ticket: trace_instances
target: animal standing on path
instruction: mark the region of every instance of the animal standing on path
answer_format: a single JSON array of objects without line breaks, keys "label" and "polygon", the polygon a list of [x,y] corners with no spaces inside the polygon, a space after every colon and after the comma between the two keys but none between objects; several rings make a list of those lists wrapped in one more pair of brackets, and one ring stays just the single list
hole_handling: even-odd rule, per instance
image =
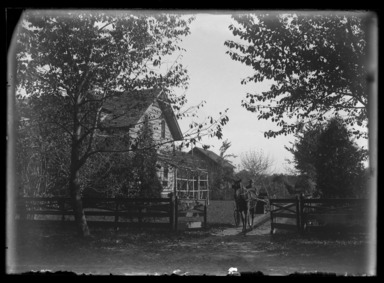
[{"label": "animal standing on path", "polygon": [[[246,229],[247,223],[251,229],[253,228],[254,210],[255,210],[257,199],[256,201],[257,195],[254,190],[245,188],[241,183],[241,179],[234,182],[232,187],[234,190],[234,197],[237,211],[240,213],[243,225],[242,233],[246,233]],[[251,219],[249,218],[251,215]]]},{"label": "animal standing on path", "polygon": [[251,229],[253,229],[254,219],[255,213],[256,215],[256,210],[258,194],[253,186],[253,182],[254,181],[250,180],[248,185],[245,187],[247,191],[247,195],[248,215],[248,223]]}]

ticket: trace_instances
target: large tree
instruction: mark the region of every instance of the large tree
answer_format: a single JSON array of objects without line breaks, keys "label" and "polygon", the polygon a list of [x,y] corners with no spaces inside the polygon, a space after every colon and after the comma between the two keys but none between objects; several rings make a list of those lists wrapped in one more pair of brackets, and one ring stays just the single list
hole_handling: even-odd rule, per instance
[{"label": "large tree", "polygon": [[[188,81],[187,70],[176,61],[166,70],[164,60],[169,60],[171,55],[182,50],[179,46],[180,39],[189,34],[189,24],[192,19],[176,15],[159,13],[154,15],[146,14],[134,14],[123,11],[50,11],[46,11],[27,11],[23,16],[19,26],[16,30],[14,50],[16,57],[17,84],[18,98],[21,99],[23,90],[31,101],[42,104],[37,118],[39,123],[52,125],[69,148],[67,153],[69,157],[68,172],[68,188],[73,201],[76,221],[80,235],[87,236],[89,231],[82,207],[81,192],[81,171],[89,158],[99,153],[112,152],[106,148],[100,148],[101,114],[105,101],[126,92],[149,88],[161,89],[167,97],[169,103],[178,111],[185,102],[185,96],[176,96],[172,91],[173,87],[186,88]],[[130,145],[113,152],[128,152],[137,144],[133,140]],[[221,128],[214,129],[211,122],[211,133],[221,135]],[[214,122],[225,123],[227,116],[223,116]],[[198,128],[197,137],[204,126]]]},{"label": "large tree", "polygon": [[339,117],[334,117],[324,126],[313,125],[304,130],[304,133],[296,136],[297,140],[288,150],[293,154],[295,166],[303,175],[310,176],[312,180],[316,182],[316,191],[323,197],[345,197],[366,196],[366,184],[364,162],[367,156],[366,150],[359,148],[354,142],[351,135],[343,124],[343,120]]},{"label": "large tree", "polygon": [[230,48],[227,52],[231,58],[249,66],[254,70],[254,74],[243,79],[241,83],[246,84],[251,82],[258,83],[269,79],[270,89],[264,92],[247,93],[241,105],[249,111],[257,113],[258,119],[269,119],[277,125],[277,129],[265,132],[265,137],[273,137],[283,134],[287,135],[301,129],[303,124],[313,121],[325,121],[327,117],[338,113],[344,115],[345,124],[358,126],[352,129],[356,136],[366,136],[366,131],[360,127],[367,127],[368,96],[367,83],[367,20],[370,15],[366,13],[338,13],[334,12],[314,13],[304,12],[290,13],[244,14],[233,16],[235,23],[229,26],[234,36],[239,37],[240,41],[226,40],[225,45]]}]

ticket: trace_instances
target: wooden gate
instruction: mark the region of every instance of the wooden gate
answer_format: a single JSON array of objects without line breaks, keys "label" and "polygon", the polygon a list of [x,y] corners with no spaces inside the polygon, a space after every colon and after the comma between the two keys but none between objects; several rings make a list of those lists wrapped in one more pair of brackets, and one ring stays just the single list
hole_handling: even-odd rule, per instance
[{"label": "wooden gate", "polygon": [[348,227],[359,228],[367,226],[367,216],[368,200],[364,199],[306,199],[301,195],[293,199],[270,199],[271,234],[277,229],[284,229],[297,230],[300,234],[311,229],[330,227],[335,228],[346,228]]},{"label": "wooden gate", "polygon": [[271,234],[275,233],[275,229],[284,229],[295,230],[300,231],[300,219],[299,215],[300,211],[299,204],[299,198],[297,197],[294,199],[269,199],[270,205],[271,229]]}]

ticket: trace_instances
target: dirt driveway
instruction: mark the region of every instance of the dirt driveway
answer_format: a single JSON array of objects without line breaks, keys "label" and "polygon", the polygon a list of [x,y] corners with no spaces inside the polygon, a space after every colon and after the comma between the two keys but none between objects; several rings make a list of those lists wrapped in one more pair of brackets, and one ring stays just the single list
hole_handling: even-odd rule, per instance
[{"label": "dirt driveway", "polygon": [[222,226],[211,226],[205,231],[174,232],[133,228],[120,229],[117,233],[112,229],[107,230],[91,227],[92,237],[86,240],[78,239],[72,227],[27,224],[19,225],[14,238],[14,245],[8,247],[11,257],[7,257],[7,273],[19,273],[46,270],[54,272],[61,271],[70,271],[78,274],[151,275],[170,274],[205,275],[227,275],[230,268],[236,268],[239,273],[261,271],[264,275],[286,275],[295,273],[320,272],[355,275],[370,274],[367,268],[369,242],[366,235],[356,235],[300,236],[295,233],[278,233],[270,235],[269,221],[245,235],[241,234],[241,228],[236,228],[230,225]]}]

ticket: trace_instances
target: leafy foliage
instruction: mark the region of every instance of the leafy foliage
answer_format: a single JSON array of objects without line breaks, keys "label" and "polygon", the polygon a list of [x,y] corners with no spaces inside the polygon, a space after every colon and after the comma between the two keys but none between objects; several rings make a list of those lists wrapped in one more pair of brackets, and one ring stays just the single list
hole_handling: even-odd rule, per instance
[{"label": "leafy foliage", "polygon": [[[69,195],[67,190],[69,170],[68,141],[62,133],[58,131],[51,123],[43,123],[39,120],[35,118],[41,110],[41,100],[29,99],[28,102],[24,101],[17,101],[18,117],[16,148],[16,173],[18,182],[19,194],[25,196]],[[49,107],[45,107],[45,111],[50,111]],[[56,113],[51,112],[52,116]]]},{"label": "leafy foliage", "polygon": [[[246,84],[252,82],[256,83],[270,80],[271,84],[269,91],[251,94],[247,92],[246,99],[242,101],[242,106],[249,111],[257,113],[259,119],[269,119],[277,125],[280,129],[265,131],[265,137],[274,137],[282,134],[286,135],[301,129],[304,123],[312,121],[325,122],[327,115],[338,113],[345,115],[345,123],[349,125],[367,126],[368,95],[366,81],[367,70],[365,65],[367,49],[366,28],[367,15],[354,13],[348,14],[344,13],[336,14],[328,13],[319,15],[302,13],[288,14],[249,14],[232,16],[237,23],[229,26],[234,36],[238,37],[243,41],[239,42],[228,40],[224,44],[230,48],[227,52],[232,60],[238,61],[254,69],[254,75],[244,78],[241,83]],[[366,136],[367,132],[355,129],[351,129],[357,137]]]},{"label": "leafy foliage", "polygon": [[336,117],[328,121],[327,125],[323,127],[315,126],[310,127],[301,135],[297,135],[297,140],[291,148],[286,147],[294,156],[295,167],[303,174],[311,177],[317,184],[317,192],[323,197],[347,197],[366,196],[365,170],[363,162],[367,157],[367,151],[360,148],[353,142],[350,134],[344,125],[341,117]]},{"label": "leafy foliage", "polygon": [[[107,155],[100,155],[96,157],[92,156],[88,163],[92,168],[87,172],[83,172],[82,176],[87,179],[86,188],[86,193],[92,193],[93,190],[110,197],[126,197],[130,198],[141,197],[160,197],[162,188],[157,176],[157,153],[155,143],[153,139],[153,131],[150,125],[148,116],[146,115],[139,133],[137,147],[134,151],[127,153],[114,153]],[[119,146],[119,141],[113,142]]]},{"label": "leafy foliage", "polygon": [[[317,158],[318,150],[318,140],[323,128],[320,124],[315,124],[309,123],[301,132],[296,134],[295,136],[298,141],[294,145],[295,150],[292,151],[292,148],[285,146],[287,150],[294,154],[294,161],[295,169],[301,173],[307,176],[313,180],[317,180],[317,174],[316,169],[313,162]],[[288,160],[289,163],[293,163],[292,162]]]},{"label": "leafy foliage", "polygon": [[148,117],[146,117],[144,123],[139,139],[138,147],[133,158],[133,167],[135,174],[135,180],[134,178],[135,186],[138,191],[138,195],[141,197],[160,197],[162,187],[158,178],[157,173],[157,151],[154,145],[153,135],[152,128],[148,124]]}]

